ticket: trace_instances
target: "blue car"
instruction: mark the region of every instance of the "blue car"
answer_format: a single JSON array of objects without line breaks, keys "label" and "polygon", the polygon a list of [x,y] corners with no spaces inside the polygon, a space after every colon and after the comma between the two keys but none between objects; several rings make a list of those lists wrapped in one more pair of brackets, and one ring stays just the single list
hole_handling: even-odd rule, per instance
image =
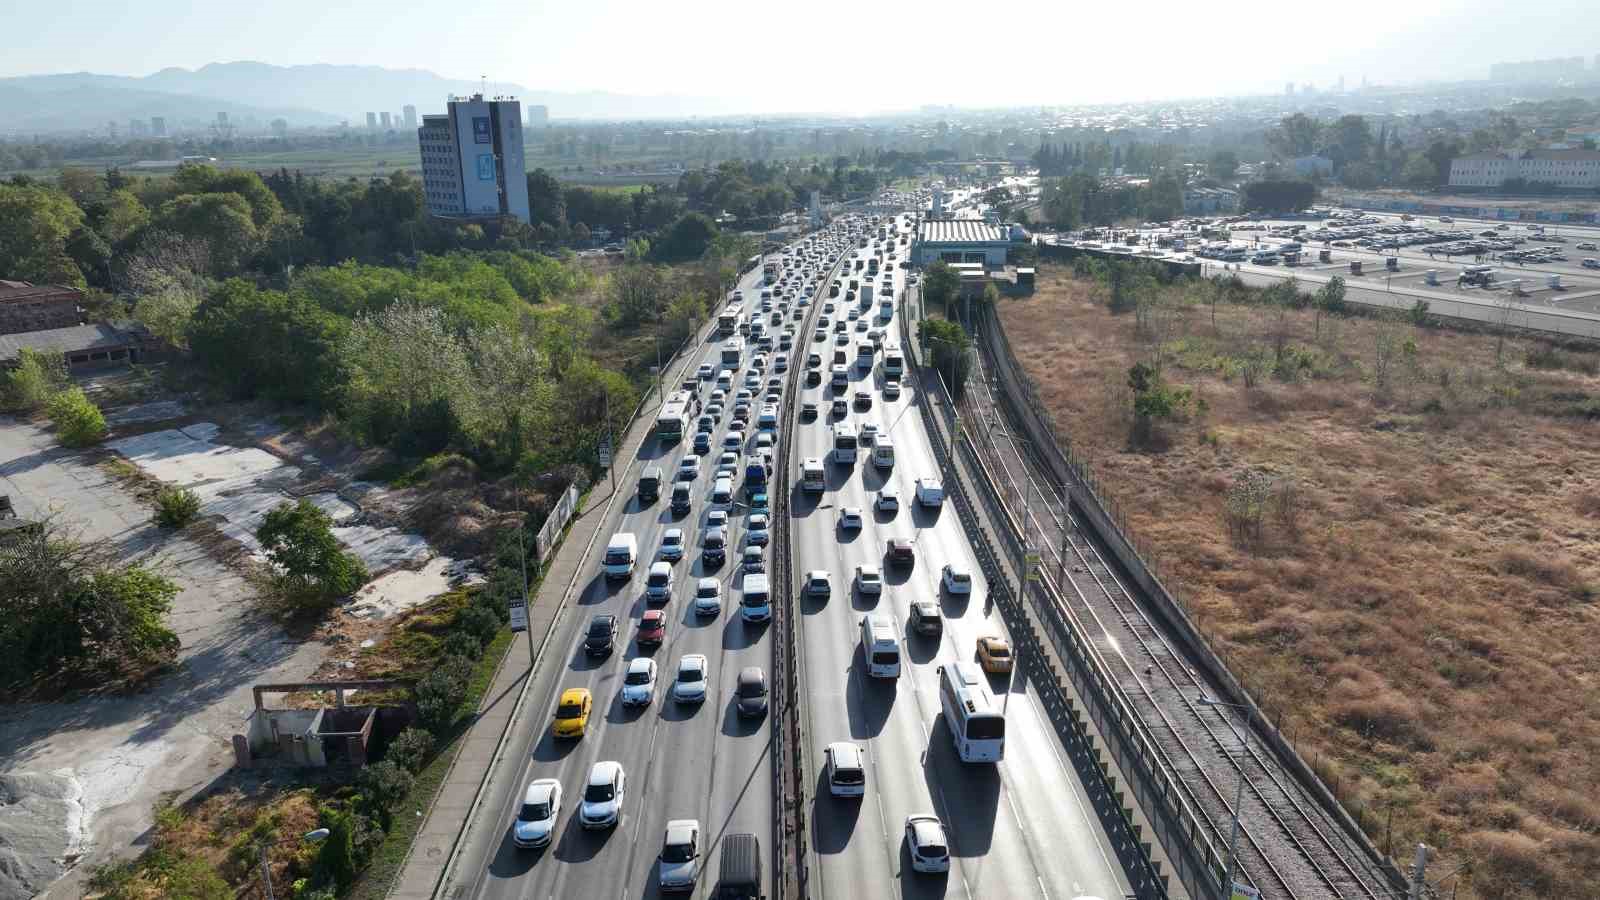
[{"label": "blue car", "polygon": [[770,537],[768,516],[763,513],[751,514],[748,521],[747,543],[760,546],[767,546]]},{"label": "blue car", "polygon": [[763,492],[757,492],[750,497],[750,509],[757,511],[765,512],[769,509],[767,493]]}]

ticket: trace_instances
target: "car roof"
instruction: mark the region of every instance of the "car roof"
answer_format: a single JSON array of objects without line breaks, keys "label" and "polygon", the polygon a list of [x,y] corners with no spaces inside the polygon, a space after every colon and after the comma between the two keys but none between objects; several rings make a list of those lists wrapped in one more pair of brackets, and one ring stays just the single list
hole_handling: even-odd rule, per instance
[{"label": "car roof", "polygon": [[664,620],[665,616],[664,611],[659,609],[652,609],[644,612],[641,618],[641,623],[646,622]]},{"label": "car roof", "polygon": [[538,803],[548,801],[555,790],[559,789],[559,782],[555,779],[537,779],[529,784],[524,796],[524,803]]},{"label": "car roof", "polygon": [[637,657],[630,661],[628,669],[629,673],[640,672],[646,672],[650,670],[652,661],[649,657]]},{"label": "car roof", "polygon": [[706,667],[707,661],[705,656],[701,654],[685,654],[679,658],[679,666],[680,670],[697,668],[702,670]]},{"label": "car roof", "polygon": [[749,666],[742,669],[739,673],[737,681],[740,684],[752,683],[756,682],[765,683],[765,672],[758,666]]},{"label": "car roof", "polygon": [[862,748],[858,745],[848,742],[836,742],[828,745],[827,749],[832,756],[836,765],[843,766],[860,767],[862,763]]},{"label": "car roof", "polygon": [[615,623],[615,616],[611,614],[597,614],[591,621],[591,629],[604,625],[610,625]]},{"label": "car roof", "polygon": [[575,687],[564,690],[560,699],[560,704],[576,703],[580,703],[590,696],[590,691],[586,688]]},{"label": "car roof", "polygon": [[687,844],[692,838],[694,832],[699,830],[699,820],[687,819],[685,820],[672,820],[667,823],[664,844]]},{"label": "car roof", "polygon": [[664,537],[669,538],[673,537],[682,538],[683,536],[683,530],[680,528],[675,527],[669,528],[664,532]]},{"label": "car roof", "polygon": [[614,783],[617,776],[622,773],[621,762],[606,760],[593,763],[586,783],[590,785]]},{"label": "car roof", "polygon": [[919,845],[936,844],[947,846],[947,842],[943,827],[937,818],[931,814],[918,814],[907,817],[907,824],[911,826],[914,837]]},{"label": "car roof", "polygon": [[697,583],[697,588],[703,589],[709,587],[720,589],[720,582],[715,577],[701,577]]},{"label": "car roof", "polygon": [[665,574],[670,574],[672,570],[671,564],[664,561],[658,561],[651,564],[650,575]]}]

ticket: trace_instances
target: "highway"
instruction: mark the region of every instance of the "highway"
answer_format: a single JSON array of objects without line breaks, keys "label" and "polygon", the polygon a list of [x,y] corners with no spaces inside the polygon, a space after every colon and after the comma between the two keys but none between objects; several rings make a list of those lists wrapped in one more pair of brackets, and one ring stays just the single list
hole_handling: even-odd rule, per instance
[{"label": "highway", "polygon": [[[807,763],[816,771],[810,819],[811,895],[822,900],[856,897],[1123,897],[1127,884],[1053,730],[1037,707],[1022,676],[990,680],[997,697],[1009,693],[1004,761],[996,765],[966,765],[957,759],[940,712],[937,665],[974,658],[978,637],[1007,634],[998,613],[991,611],[978,565],[953,509],[926,510],[914,504],[916,477],[940,474],[909,383],[897,401],[883,399],[882,353],[871,371],[854,367],[854,342],[862,336],[850,322],[848,395],[866,387],[872,399],[869,411],[851,405],[845,418],[857,426],[874,421],[891,436],[897,457],[891,470],[876,468],[866,448],[852,466],[826,461],[826,492],[804,493],[796,473],[791,497],[793,572],[802,580],[807,570],[827,569],[833,590],[826,600],[800,596],[801,681]],[[799,399],[819,404],[817,419],[791,424],[793,466],[810,457],[828,459],[833,442],[829,370],[836,345],[831,325],[826,340],[814,341],[810,322],[795,356],[801,366],[808,352],[822,353],[822,384],[804,389]],[[932,811],[943,820],[950,840],[952,863],[948,876],[913,873],[902,833],[907,814]],[[867,610],[891,615],[902,640],[902,672],[898,679],[872,679],[864,673],[859,620]],[[866,796],[860,799],[831,798],[822,769],[825,747],[836,741],[850,741],[866,748]],[[906,629],[910,600],[937,597],[946,623],[940,638],[912,636]],[[974,591],[968,598],[940,591],[941,566],[947,562],[962,564],[974,575]],[[917,561],[908,571],[885,564],[885,543],[889,537],[915,537]],[[885,584],[881,597],[861,596],[853,588],[855,568],[862,564],[881,566]],[[874,512],[873,503],[885,483],[898,487],[902,508],[894,514]],[[836,525],[841,506],[861,508],[865,524],[857,531],[841,531]],[[905,290],[905,271],[891,267],[897,295]],[[899,341],[898,321],[889,325],[890,340]],[[842,293],[833,317],[845,314]]]},{"label": "highway", "polygon": [[[691,513],[677,518],[669,510],[673,474],[681,458],[692,454],[693,419],[682,440],[667,447],[649,437],[635,460],[618,463],[619,495],[588,563],[590,575],[539,667],[518,727],[522,749],[517,786],[479,814],[496,816],[503,827],[495,845],[461,858],[463,872],[479,871],[470,895],[488,900],[544,898],[633,898],[657,896],[657,859],[668,820],[699,819],[702,832],[702,877],[692,897],[709,896],[722,835],[748,831],[761,837],[763,854],[771,855],[774,814],[771,751],[772,732],[767,717],[740,718],[733,705],[733,692],[739,670],[751,664],[771,673],[772,645],[766,625],[747,625],[738,614],[738,554],[744,543],[746,516],[736,507],[730,515],[728,563],[707,569],[701,561],[700,539],[709,510],[715,454],[702,459]],[[645,605],[644,580],[667,528],[683,528],[687,552],[674,566],[673,597],[666,606],[668,634],[659,648],[641,651],[634,638]],[[558,778],[564,790],[564,807],[549,847],[534,850],[516,848],[510,836],[524,787],[535,778]],[[627,780],[621,820],[613,830],[585,831],[576,818],[590,766],[603,759],[620,762]],[[561,692],[576,686],[593,692],[593,710],[586,736],[579,741],[556,741],[549,726]],[[654,657],[659,671],[655,700],[643,710],[622,706],[619,689],[629,661],[642,654]],[[707,697],[703,704],[677,705],[669,693],[680,656],[701,653],[709,660]],[[631,580],[608,584],[600,569],[608,535],[624,531],[636,534],[640,554]],[[590,660],[581,645],[591,617],[605,612],[619,617],[616,649],[607,657]],[[697,580],[703,575],[717,576],[723,587],[723,613],[702,617],[691,609]],[[642,507],[634,488],[642,468],[658,464],[666,477],[658,501]],[[662,387],[669,391],[704,361],[719,366],[721,340],[714,332],[680,375],[674,368]],[[758,302],[762,273],[758,267],[739,281],[747,302]],[[732,403],[713,434],[718,448],[732,420]],[[653,420],[658,404],[652,399],[641,414]]]}]

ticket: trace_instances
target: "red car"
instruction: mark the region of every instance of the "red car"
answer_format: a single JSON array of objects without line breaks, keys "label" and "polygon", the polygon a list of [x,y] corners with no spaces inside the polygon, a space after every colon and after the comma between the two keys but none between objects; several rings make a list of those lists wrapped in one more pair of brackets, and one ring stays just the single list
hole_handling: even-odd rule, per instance
[{"label": "red car", "polygon": [[658,646],[664,642],[665,636],[665,612],[656,608],[643,612],[636,638],[636,642],[641,646]]}]

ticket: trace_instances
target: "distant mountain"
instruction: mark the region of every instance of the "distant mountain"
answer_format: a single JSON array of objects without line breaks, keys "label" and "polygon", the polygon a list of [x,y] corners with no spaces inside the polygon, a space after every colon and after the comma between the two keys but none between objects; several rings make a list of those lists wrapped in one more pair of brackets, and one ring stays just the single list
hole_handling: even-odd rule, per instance
[{"label": "distant mountain", "polygon": [[[478,92],[479,81],[446,78],[425,70],[325,64],[284,66],[247,61],[209,64],[196,70],[169,68],[141,78],[84,73],[0,78],[0,131],[20,132],[103,126],[106,121],[156,115],[210,122],[218,111],[265,121],[281,116],[294,125],[334,124],[341,119],[364,125],[366,111],[399,112],[405,104],[416,105],[419,114],[443,111],[449,96]],[[525,104],[546,104],[553,118],[628,119],[723,115],[739,111],[730,103],[709,98],[628,95],[606,92],[537,92],[517,84],[489,81],[487,95],[514,94]]]}]

